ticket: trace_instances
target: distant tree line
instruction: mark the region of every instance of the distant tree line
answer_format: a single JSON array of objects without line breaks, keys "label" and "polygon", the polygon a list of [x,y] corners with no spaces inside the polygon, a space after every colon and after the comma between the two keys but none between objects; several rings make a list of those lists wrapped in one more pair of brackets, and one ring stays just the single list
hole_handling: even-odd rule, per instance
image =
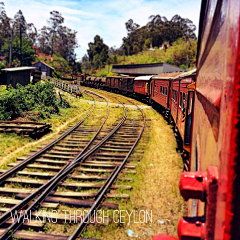
[{"label": "distant tree line", "polygon": [[[117,64],[117,55],[123,56],[127,56],[152,48],[163,46],[163,50],[165,50],[179,39],[183,39],[187,42],[191,42],[196,39],[195,31],[196,27],[191,20],[180,17],[182,16],[176,15],[169,20],[165,17],[158,15],[153,15],[149,17],[149,22],[145,26],[141,27],[130,18],[125,24],[127,32],[127,36],[122,39],[123,40],[122,44],[119,48],[113,47],[109,47],[103,43],[103,40],[100,36],[96,35],[93,42],[88,43],[89,49],[87,50],[88,54],[84,55],[81,62],[83,69],[87,72],[91,69],[96,69],[104,67],[106,65],[113,64]],[[188,47],[191,48],[191,43]]]},{"label": "distant tree line", "polygon": [[190,39],[196,39],[196,36],[194,32],[196,29],[196,27],[191,20],[180,17],[182,16],[176,15],[169,20],[165,17],[158,15],[153,15],[149,17],[149,22],[145,26],[141,27],[131,19],[129,20],[125,24],[127,32],[127,37],[123,37],[123,43],[121,47],[125,55],[131,55],[143,50],[147,49],[151,47],[153,48],[155,47],[159,48],[161,45],[168,44],[170,45],[178,39],[184,37],[187,41]]},{"label": "distant tree line", "polygon": [[37,30],[33,23],[27,23],[23,14],[21,10],[16,13],[13,19],[12,19],[7,16],[3,2],[0,2],[0,56],[5,56],[8,64],[10,60],[10,46],[12,43],[12,65],[15,66],[31,65],[32,61],[34,61],[34,55],[35,51],[32,46],[38,47],[42,53],[52,56],[55,53],[59,53],[71,66],[75,65],[76,55],[74,50],[78,47],[77,39],[76,36],[77,32],[63,25],[64,19],[61,14],[57,11],[51,11],[49,20],[47,22],[47,26],[43,26],[40,30]]}]

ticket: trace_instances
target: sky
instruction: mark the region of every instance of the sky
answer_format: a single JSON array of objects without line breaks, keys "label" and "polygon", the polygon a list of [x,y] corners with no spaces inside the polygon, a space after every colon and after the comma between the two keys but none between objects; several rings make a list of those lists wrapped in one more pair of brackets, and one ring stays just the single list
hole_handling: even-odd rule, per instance
[{"label": "sky", "polygon": [[47,25],[47,21],[50,17],[50,11],[59,11],[64,18],[64,25],[78,32],[77,37],[79,46],[75,51],[80,60],[86,52],[87,54],[88,43],[93,41],[95,35],[99,35],[108,46],[119,48],[122,43],[122,38],[127,36],[125,24],[129,19],[133,19],[133,21],[141,26],[146,25],[151,15],[156,15],[165,16],[169,20],[176,14],[177,14],[184,18],[189,18],[197,27],[196,36],[198,32],[200,9],[201,0],[68,0],[13,0],[0,0],[4,2],[7,15],[11,18],[21,9],[28,24],[29,23],[33,23],[38,30]]}]

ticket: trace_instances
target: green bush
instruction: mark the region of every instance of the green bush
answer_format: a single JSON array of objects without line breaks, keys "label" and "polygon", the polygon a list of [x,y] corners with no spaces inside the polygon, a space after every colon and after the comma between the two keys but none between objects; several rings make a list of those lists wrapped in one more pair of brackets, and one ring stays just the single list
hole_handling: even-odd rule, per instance
[{"label": "green bush", "polygon": [[[0,96],[0,120],[11,120],[20,116],[25,112],[33,111],[37,113],[39,117],[43,118],[50,117],[50,114],[54,114],[59,113],[59,101],[56,96],[56,92],[54,88],[54,84],[48,81],[43,82],[45,83],[38,82],[37,84],[33,85],[30,84],[24,87],[17,83],[17,89],[9,88],[9,91],[7,93]],[[64,100],[63,106],[64,108],[69,107],[69,104]]]}]

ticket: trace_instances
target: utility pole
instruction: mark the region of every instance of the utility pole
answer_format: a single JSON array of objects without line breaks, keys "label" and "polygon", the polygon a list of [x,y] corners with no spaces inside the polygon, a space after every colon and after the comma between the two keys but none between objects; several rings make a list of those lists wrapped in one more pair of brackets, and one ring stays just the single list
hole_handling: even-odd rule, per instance
[{"label": "utility pole", "polygon": [[20,24],[20,66],[22,66],[22,24]]},{"label": "utility pole", "polygon": [[10,45],[9,59],[9,68],[11,68],[12,62],[12,48],[13,34],[13,28],[11,31]]}]

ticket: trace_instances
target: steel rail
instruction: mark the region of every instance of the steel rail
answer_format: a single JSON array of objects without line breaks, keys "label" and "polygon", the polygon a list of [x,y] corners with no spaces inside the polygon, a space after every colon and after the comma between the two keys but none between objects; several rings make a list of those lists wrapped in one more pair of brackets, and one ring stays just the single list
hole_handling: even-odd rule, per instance
[{"label": "steel rail", "polygon": [[[84,161],[84,160],[90,156],[109,139],[122,125],[125,121],[126,119],[127,111],[126,107],[122,104],[125,110],[125,112],[124,116],[119,124],[106,136],[103,139],[87,152],[80,156],[70,163],[62,170],[56,175],[48,182],[46,183],[47,187],[45,186],[46,189],[40,194],[35,194],[35,192],[31,194],[31,195],[27,197],[29,203],[29,197],[33,195],[32,199],[38,195],[39,195],[38,197],[27,209],[18,219],[19,220],[15,222],[7,229],[1,234],[0,239],[8,239],[12,237],[15,232],[19,229],[24,222],[24,218],[28,215],[31,214],[31,211],[37,209],[44,200],[57,185],[57,184],[65,178],[79,163]],[[6,217],[5,222],[7,219]]]},{"label": "steel rail", "polygon": [[[27,197],[21,202],[12,207],[10,210],[3,214],[0,218],[0,225],[4,224],[10,216],[12,212],[17,211],[18,211],[25,206],[44,190],[58,175],[62,173],[71,162],[70,162],[63,167],[59,172],[46,183],[43,185],[38,189]],[[84,148],[74,159],[74,160],[81,156],[83,154],[96,138],[104,125],[109,116],[109,104],[107,99],[97,94],[93,93],[93,95],[95,95],[104,99],[107,103],[107,115],[104,120],[100,127],[94,136],[88,143]],[[88,92],[92,93],[89,91],[88,91]]]},{"label": "steel rail", "polygon": [[5,180],[18,171],[19,171],[26,167],[27,163],[28,164],[35,159],[55,145],[57,143],[63,139],[68,135],[82,124],[89,116],[93,111],[95,107],[95,103],[96,101],[94,99],[94,103],[91,109],[87,115],[74,126],[64,133],[59,137],[43,148],[27,158],[17,165],[5,172],[0,175],[0,185],[2,185]]},{"label": "steel rail", "polygon": [[129,157],[138,143],[143,133],[145,126],[146,121],[145,118],[143,111],[135,104],[129,100],[127,100],[136,106],[140,111],[142,115],[143,119],[143,125],[140,133],[138,137],[130,150],[120,166],[116,166],[116,167],[104,184],[98,192],[96,196],[96,200],[92,206],[79,225],[68,239],[69,240],[73,240],[77,239],[89,222],[95,210],[98,209],[102,202],[107,192],[114,182],[125,165]]}]

